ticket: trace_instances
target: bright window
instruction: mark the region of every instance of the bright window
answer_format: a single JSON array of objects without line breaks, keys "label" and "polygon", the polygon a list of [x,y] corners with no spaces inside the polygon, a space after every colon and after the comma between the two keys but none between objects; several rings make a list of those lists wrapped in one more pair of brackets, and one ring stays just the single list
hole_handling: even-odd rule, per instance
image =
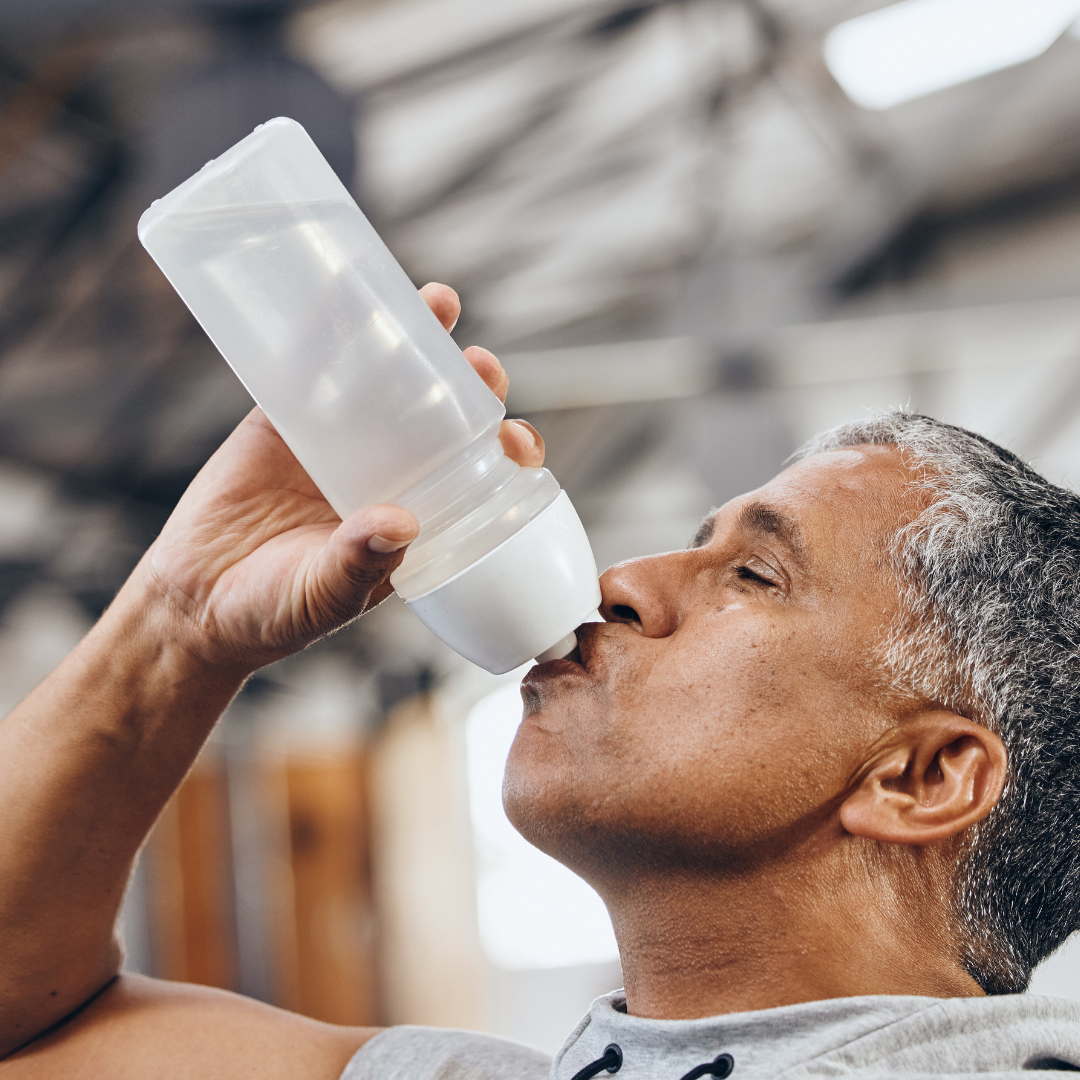
[{"label": "bright window", "polygon": [[578,966],[617,959],[618,953],[609,917],[600,897],[579,877],[526,842],[508,821],[502,807],[502,781],[505,764],[522,712],[518,682],[510,682],[475,705],[467,720],[467,751],[470,803],[477,862],[477,899],[481,945],[486,955],[497,967],[514,970]]},{"label": "bright window", "polygon": [[1080,0],[904,0],[837,25],[825,40],[825,58],[830,71],[848,95],[865,108],[882,109],[1032,59],[1046,50],[1080,15]]}]

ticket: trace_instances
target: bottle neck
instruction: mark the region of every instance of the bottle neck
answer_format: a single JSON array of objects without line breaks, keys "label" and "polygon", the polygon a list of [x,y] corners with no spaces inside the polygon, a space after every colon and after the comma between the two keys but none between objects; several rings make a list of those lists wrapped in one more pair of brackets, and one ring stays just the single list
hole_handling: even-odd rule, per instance
[{"label": "bottle neck", "polygon": [[434,473],[394,501],[415,513],[420,522],[420,533],[391,579],[397,592],[408,602],[429,592],[495,549],[556,499],[561,488],[546,469],[522,468],[505,456],[495,427]]},{"label": "bottle neck", "polygon": [[426,543],[446,530],[476,507],[487,501],[514,478],[520,467],[506,456],[499,441],[497,427],[484,433],[442,467],[429,474],[419,483],[393,501],[413,512],[420,522],[420,534],[415,544]]}]

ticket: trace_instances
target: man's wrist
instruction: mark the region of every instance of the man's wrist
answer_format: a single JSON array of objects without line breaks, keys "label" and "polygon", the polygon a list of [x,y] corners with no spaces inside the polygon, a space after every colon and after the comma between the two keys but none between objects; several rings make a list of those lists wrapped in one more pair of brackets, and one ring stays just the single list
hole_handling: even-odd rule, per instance
[{"label": "man's wrist", "polygon": [[223,650],[214,650],[202,637],[196,624],[174,604],[140,563],[72,658],[81,660],[86,675],[104,680],[108,692],[117,694],[135,713],[148,712],[163,715],[171,711],[170,706],[182,699],[185,712],[206,712],[216,718],[259,664],[225,655]]},{"label": "man's wrist", "polygon": [[256,655],[253,650],[239,650],[220,640],[211,621],[205,617],[198,602],[192,598],[178,596],[173,588],[159,577],[153,567],[151,548],[133,571],[101,619],[110,633],[126,636],[137,630],[144,643],[156,647],[167,660],[193,677],[224,685],[240,685],[254,672],[278,657]]}]

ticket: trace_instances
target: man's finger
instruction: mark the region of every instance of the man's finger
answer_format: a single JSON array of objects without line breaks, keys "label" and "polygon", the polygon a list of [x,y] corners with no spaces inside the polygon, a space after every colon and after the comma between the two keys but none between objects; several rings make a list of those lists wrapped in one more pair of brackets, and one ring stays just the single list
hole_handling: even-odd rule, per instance
[{"label": "man's finger", "polygon": [[509,378],[498,359],[488,350],[478,346],[472,346],[464,350],[465,357],[500,401],[505,402],[509,383]]},{"label": "man's finger", "polygon": [[438,283],[428,283],[419,290],[421,296],[448,332],[452,331],[458,320],[461,310],[460,300],[456,292],[448,286]]},{"label": "man's finger", "polygon": [[545,443],[537,430],[525,420],[509,420],[503,422],[500,429],[500,440],[505,454],[520,465],[528,467],[539,467],[543,465],[545,454]]},{"label": "man's finger", "polygon": [[324,550],[316,576],[317,580],[311,600],[330,621],[347,621],[365,609],[372,591],[382,585],[400,562],[406,547],[419,533],[419,524],[412,512],[393,505],[378,505],[363,508],[352,515],[337,529]]}]

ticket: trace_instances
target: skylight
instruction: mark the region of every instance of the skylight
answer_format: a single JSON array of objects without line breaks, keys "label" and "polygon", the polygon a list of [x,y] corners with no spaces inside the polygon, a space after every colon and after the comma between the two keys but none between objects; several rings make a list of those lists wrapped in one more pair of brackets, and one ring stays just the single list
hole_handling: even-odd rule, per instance
[{"label": "skylight", "polygon": [[1043,53],[1080,15],[1080,0],[904,0],[837,25],[825,39],[825,61],[839,84],[856,103],[870,109],[881,109],[1027,61]]}]

